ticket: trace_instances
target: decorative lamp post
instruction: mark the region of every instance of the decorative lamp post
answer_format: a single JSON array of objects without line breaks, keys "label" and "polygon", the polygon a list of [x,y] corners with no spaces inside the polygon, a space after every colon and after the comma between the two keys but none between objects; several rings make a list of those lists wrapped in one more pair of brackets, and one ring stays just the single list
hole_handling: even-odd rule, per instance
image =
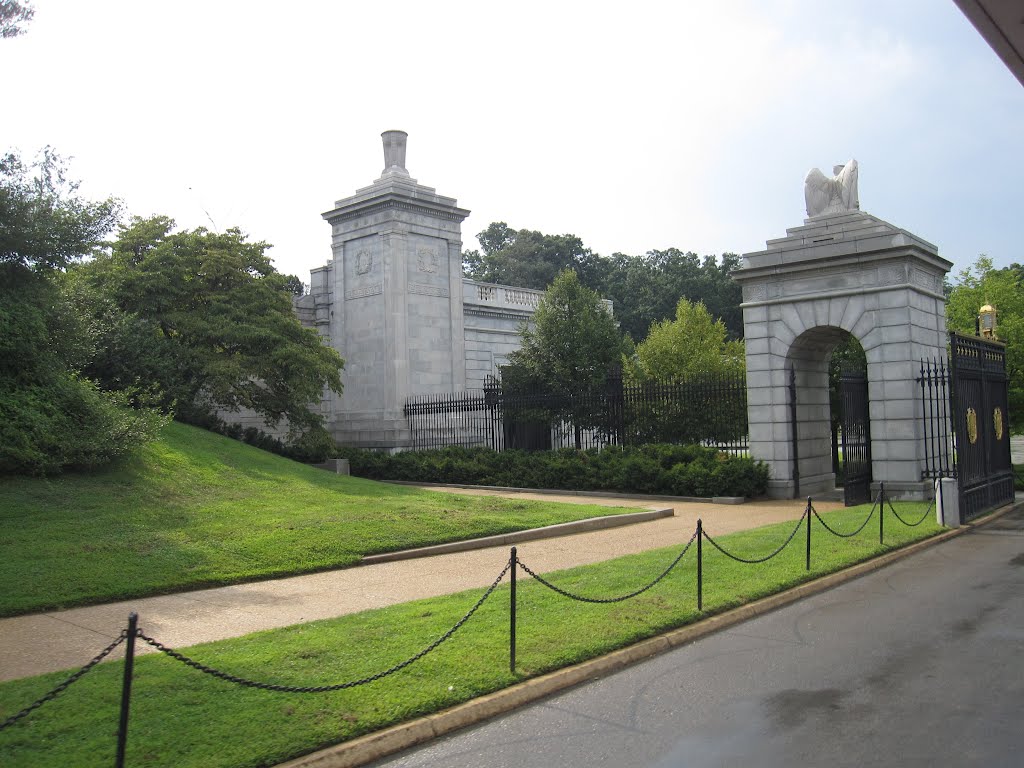
[{"label": "decorative lamp post", "polygon": [[993,339],[997,338],[996,333],[996,323],[997,311],[992,305],[986,304],[979,309],[978,322],[981,337]]}]

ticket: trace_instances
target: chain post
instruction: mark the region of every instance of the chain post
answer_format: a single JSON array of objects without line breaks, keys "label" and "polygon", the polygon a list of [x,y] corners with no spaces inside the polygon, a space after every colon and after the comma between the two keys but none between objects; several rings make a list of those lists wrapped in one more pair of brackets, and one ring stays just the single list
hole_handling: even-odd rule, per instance
[{"label": "chain post", "polygon": [[702,520],[698,518],[696,535],[697,541],[697,603],[698,611],[703,611],[703,574],[702,543],[703,535]]},{"label": "chain post", "polygon": [[878,501],[879,503],[879,544],[882,545],[884,537],[884,504],[885,500],[884,491],[884,481],[880,485]]},{"label": "chain post", "polygon": [[812,509],[812,497],[808,495],[805,513],[807,519],[806,538],[806,570],[810,572],[811,566],[811,526],[813,514]]},{"label": "chain post", "polygon": [[129,710],[134,660],[135,642],[137,634],[138,614],[134,611],[129,614],[127,630],[120,713],[115,764],[115,768],[124,768],[125,754],[129,716]]},{"label": "chain post", "polygon": [[517,598],[516,594],[517,548],[513,546],[510,553],[510,653],[510,671],[514,676],[516,664],[516,616]]}]

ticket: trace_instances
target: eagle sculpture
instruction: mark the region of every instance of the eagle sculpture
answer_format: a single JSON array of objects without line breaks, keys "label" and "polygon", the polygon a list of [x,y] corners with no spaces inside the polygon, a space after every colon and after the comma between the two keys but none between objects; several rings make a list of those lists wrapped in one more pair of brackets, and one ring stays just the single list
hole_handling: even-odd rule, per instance
[{"label": "eagle sculpture", "polygon": [[807,173],[805,180],[805,199],[808,218],[859,210],[858,183],[858,165],[856,159],[852,159],[844,165],[834,165],[832,177],[826,177],[820,169],[814,168]]}]

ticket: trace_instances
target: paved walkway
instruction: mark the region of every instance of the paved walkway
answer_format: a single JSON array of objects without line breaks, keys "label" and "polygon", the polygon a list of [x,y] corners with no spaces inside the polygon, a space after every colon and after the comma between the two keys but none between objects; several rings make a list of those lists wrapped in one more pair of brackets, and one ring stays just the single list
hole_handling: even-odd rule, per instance
[{"label": "paved walkway", "polygon": [[[4,619],[0,619],[0,681],[80,666],[116,637],[126,625],[129,612],[136,611],[145,633],[174,648],[251,633],[489,585],[507,562],[509,547],[503,546],[351,568],[306,575]],[[643,497],[556,496],[446,488],[457,493],[497,494],[564,502],[647,508],[674,507],[675,516],[629,526],[519,543],[519,558],[541,573],[612,558],[689,541],[699,517],[713,536],[799,518],[805,509],[802,501],[760,501],[737,505],[656,501]],[[841,507],[841,502],[820,501],[814,507],[821,512]],[[146,646],[140,646],[140,652],[152,651]]]}]

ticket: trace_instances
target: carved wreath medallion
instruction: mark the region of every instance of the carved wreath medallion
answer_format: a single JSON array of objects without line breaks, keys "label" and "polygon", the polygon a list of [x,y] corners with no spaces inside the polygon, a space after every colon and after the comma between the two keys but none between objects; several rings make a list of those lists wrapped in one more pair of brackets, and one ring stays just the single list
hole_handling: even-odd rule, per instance
[{"label": "carved wreath medallion", "polygon": [[421,272],[434,273],[438,271],[440,264],[440,258],[436,250],[424,247],[418,249],[417,253],[418,267]]},{"label": "carved wreath medallion", "polygon": [[356,272],[361,275],[369,273],[373,264],[373,258],[371,252],[367,250],[362,250],[357,253],[356,262]]}]

